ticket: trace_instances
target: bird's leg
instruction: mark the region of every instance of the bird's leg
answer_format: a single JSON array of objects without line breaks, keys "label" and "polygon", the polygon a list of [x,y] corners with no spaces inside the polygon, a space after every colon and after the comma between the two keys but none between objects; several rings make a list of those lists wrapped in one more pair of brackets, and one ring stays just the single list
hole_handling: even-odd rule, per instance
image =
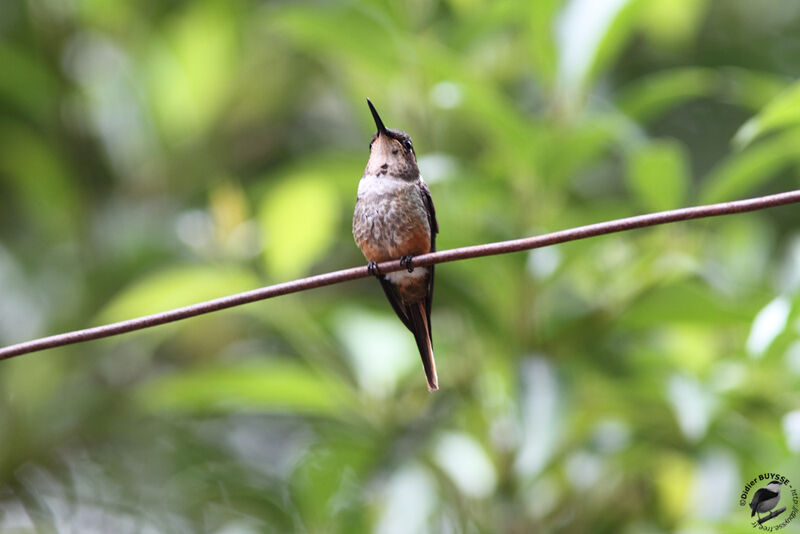
[{"label": "bird's leg", "polygon": [[380,277],[382,274],[378,266],[378,263],[374,261],[370,261],[367,266],[368,272],[371,275],[378,277]]},{"label": "bird's leg", "polygon": [[412,255],[406,255],[401,257],[400,262],[402,266],[406,267],[409,273],[413,272],[414,268],[411,264],[413,257]]}]

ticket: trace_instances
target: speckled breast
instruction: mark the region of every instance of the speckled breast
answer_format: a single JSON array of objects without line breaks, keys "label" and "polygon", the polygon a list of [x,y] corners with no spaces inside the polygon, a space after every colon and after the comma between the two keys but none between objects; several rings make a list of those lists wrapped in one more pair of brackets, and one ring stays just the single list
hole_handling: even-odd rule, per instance
[{"label": "speckled breast", "polygon": [[427,213],[417,183],[385,176],[365,176],[360,180],[353,222],[353,233],[355,239],[368,261],[380,262],[399,258],[406,255],[415,255],[430,252],[430,228]]}]

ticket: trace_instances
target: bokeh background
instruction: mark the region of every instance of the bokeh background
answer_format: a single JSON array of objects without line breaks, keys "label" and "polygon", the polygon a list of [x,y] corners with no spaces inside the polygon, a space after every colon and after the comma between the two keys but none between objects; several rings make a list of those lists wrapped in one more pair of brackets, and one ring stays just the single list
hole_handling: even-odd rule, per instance
[{"label": "bokeh background", "polygon": [[[373,99],[388,125],[411,133],[438,210],[441,249],[532,235],[634,214],[795,189],[800,181],[800,3],[780,0],[628,0],[263,2],[246,0],[5,0],[0,3],[0,345],[132,317],[315,273],[364,264],[349,230],[355,195],[374,128],[364,97]],[[266,301],[145,331],[0,362],[0,532],[624,532],[750,532],[749,513],[738,504],[743,485],[761,472],[778,472],[800,485],[800,209],[790,207],[629,232],[523,253],[439,265],[432,323],[442,391],[428,394],[416,349],[374,280],[361,280]]]}]

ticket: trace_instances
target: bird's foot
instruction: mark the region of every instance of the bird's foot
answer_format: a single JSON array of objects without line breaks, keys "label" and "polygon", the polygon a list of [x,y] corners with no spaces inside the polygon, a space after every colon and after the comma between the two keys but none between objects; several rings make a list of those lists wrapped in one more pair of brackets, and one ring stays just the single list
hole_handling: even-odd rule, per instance
[{"label": "bird's foot", "polygon": [[368,272],[371,275],[375,276],[380,277],[382,274],[378,266],[378,263],[374,261],[370,261],[367,266]]},{"label": "bird's foot", "polygon": [[411,264],[413,257],[412,255],[406,255],[402,257],[401,256],[400,262],[402,266],[406,267],[409,273],[413,272],[414,268]]}]

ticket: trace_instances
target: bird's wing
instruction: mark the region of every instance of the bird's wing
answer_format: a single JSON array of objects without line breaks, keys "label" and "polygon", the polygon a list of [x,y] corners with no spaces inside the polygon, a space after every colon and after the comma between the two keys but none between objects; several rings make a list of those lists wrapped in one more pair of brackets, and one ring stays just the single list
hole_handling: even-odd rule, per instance
[{"label": "bird's wing", "polygon": [[421,178],[419,182],[420,186],[420,192],[423,198],[424,204],[428,213],[430,227],[431,229],[431,251],[435,251],[435,237],[439,230],[436,214],[430,191],[426,183]]},{"label": "bird's wing", "polygon": [[[408,329],[413,333],[415,330],[411,315],[396,289],[395,285],[385,278],[385,276],[378,276],[379,280],[386,296],[397,316]],[[421,179],[419,189],[422,200],[428,215],[428,220],[431,231],[430,242],[431,240],[431,251],[435,251],[435,237],[438,232],[438,224],[430,192],[426,184]],[[426,316],[428,327],[430,329],[430,313],[432,302],[434,270],[430,265],[429,270],[428,292],[425,302]]]},{"label": "bird's wing", "polygon": [[378,277],[385,294],[393,309],[402,322],[410,331],[414,332],[414,327],[405,306],[394,285],[382,275]]},{"label": "bird's wing", "polygon": [[[430,237],[431,247],[430,251],[433,252],[436,250],[435,242],[436,236],[439,230],[435,209],[430,191],[426,183],[421,179],[419,180],[420,188],[420,192],[422,196],[423,202],[427,212],[431,235]],[[427,323],[429,331],[432,339],[430,316],[431,312],[434,282],[434,265],[430,265],[429,270],[430,274],[428,284],[428,291],[425,303]]]},{"label": "bird's wing", "polygon": [[756,510],[761,501],[766,496],[763,494],[767,491],[766,488],[761,488],[754,493],[750,503],[748,504],[751,509],[751,517],[755,516],[757,510]]},{"label": "bird's wing", "polygon": [[750,503],[750,507],[754,508],[760,503],[774,497],[779,494],[770,490],[765,487],[757,490],[754,494],[752,499]]}]

